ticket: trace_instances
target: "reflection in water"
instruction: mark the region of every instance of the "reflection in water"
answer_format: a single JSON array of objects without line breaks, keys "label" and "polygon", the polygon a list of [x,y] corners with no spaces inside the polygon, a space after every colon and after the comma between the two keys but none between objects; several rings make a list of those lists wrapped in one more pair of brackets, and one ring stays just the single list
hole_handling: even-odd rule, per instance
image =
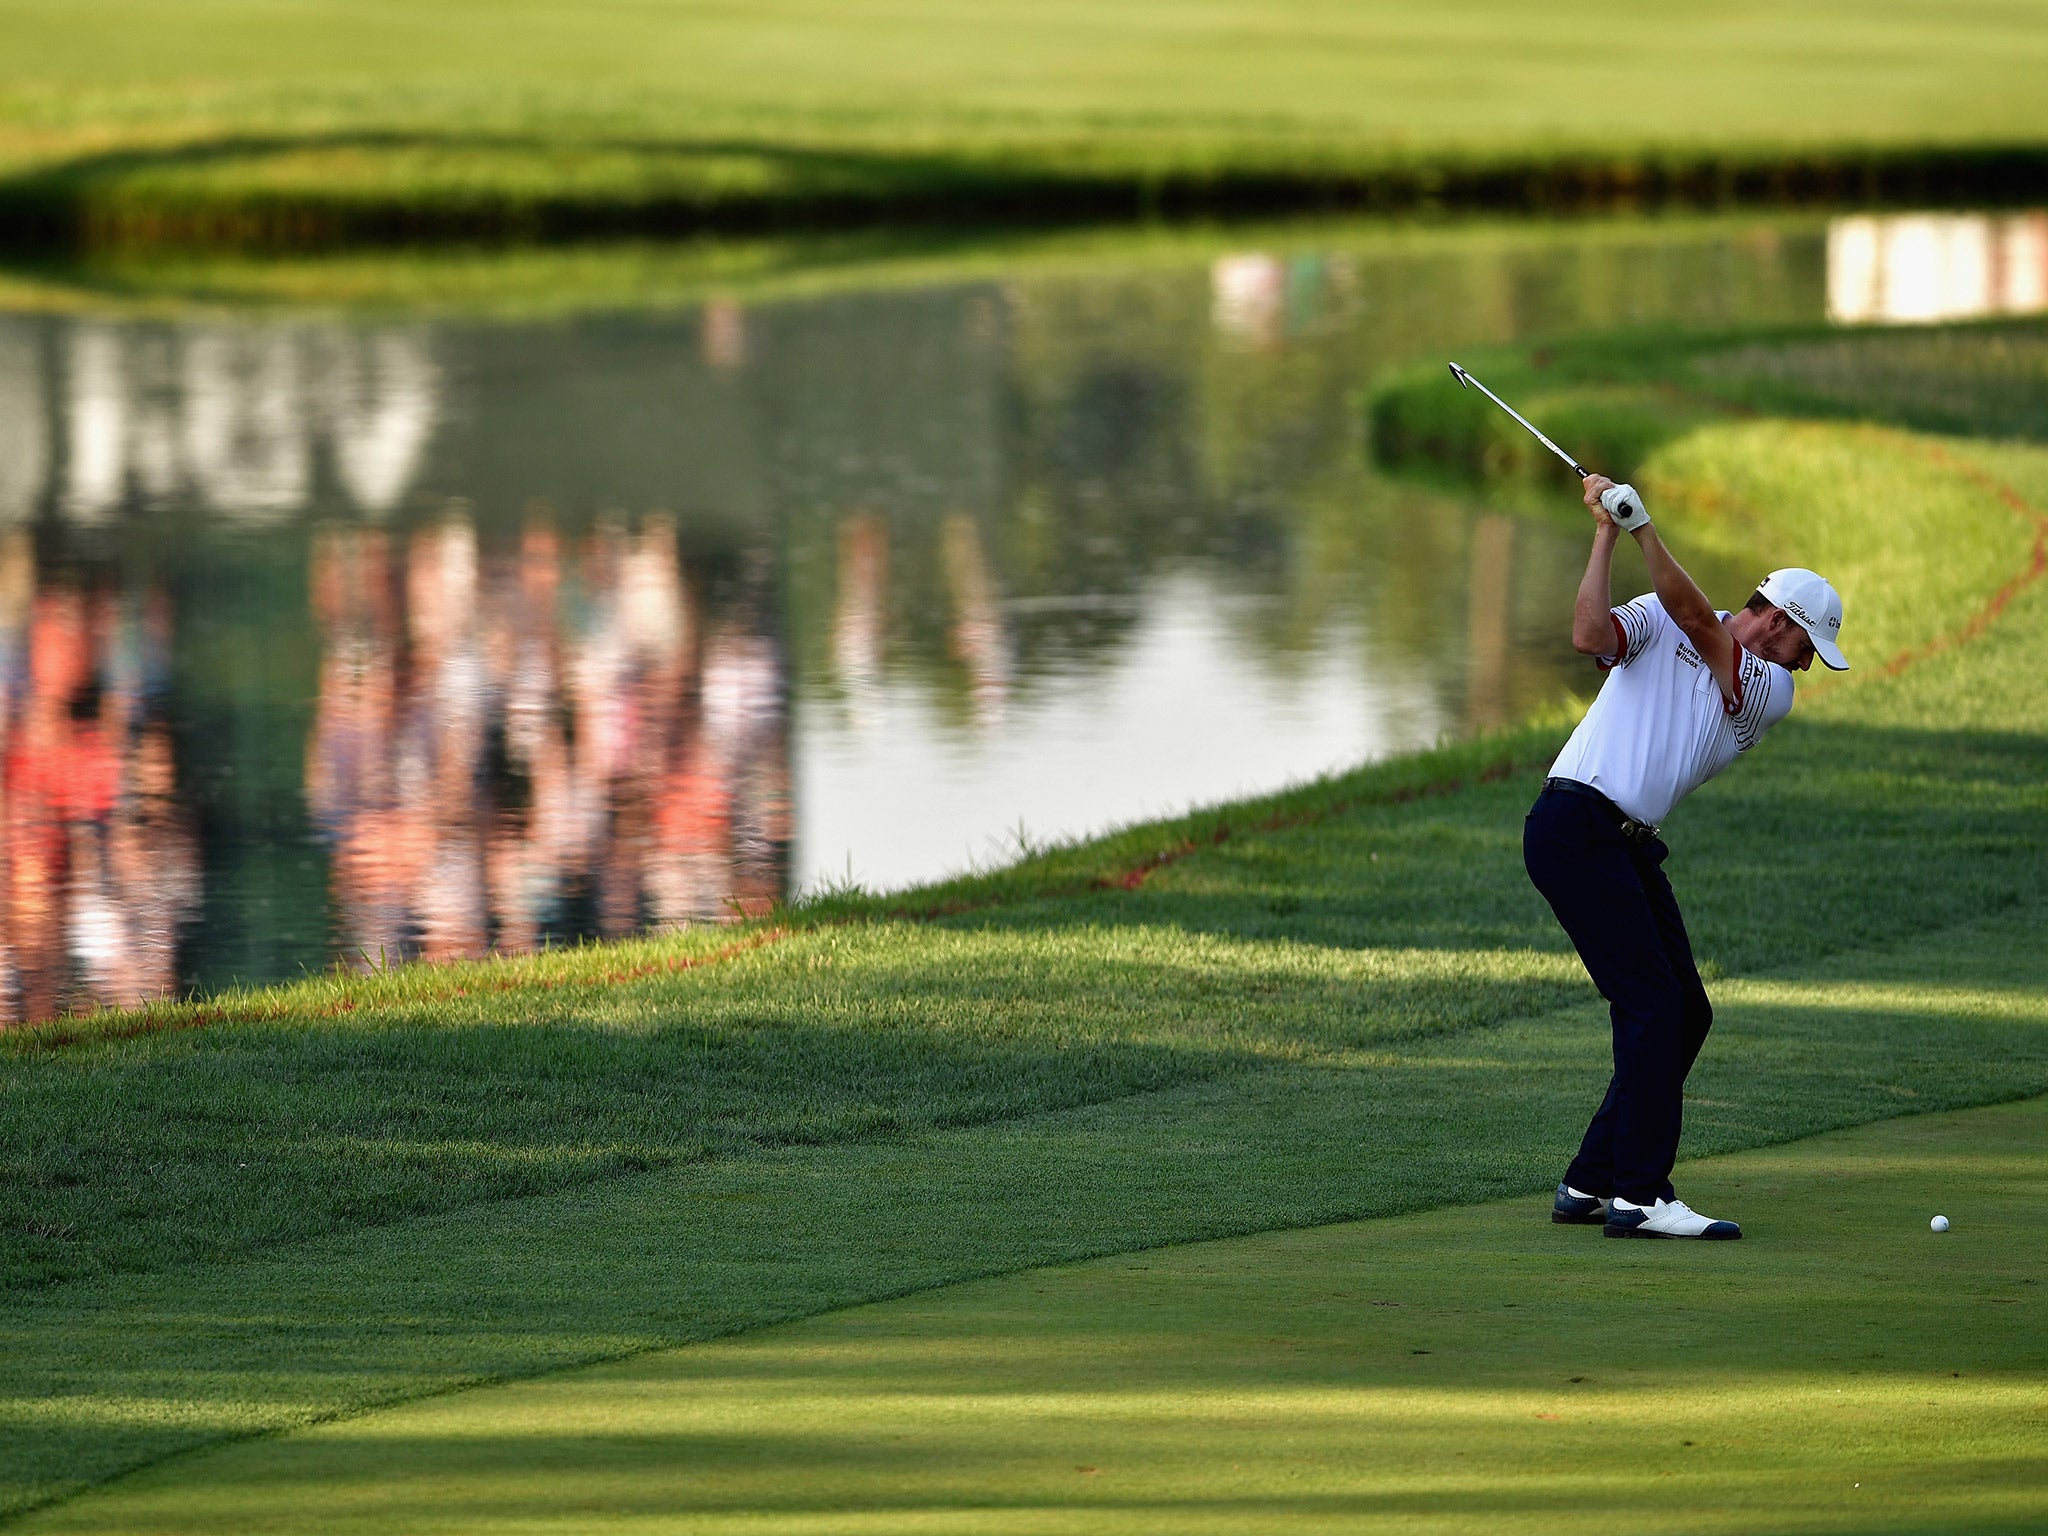
[{"label": "reflection in water", "polygon": [[745,311],[737,301],[729,298],[714,298],[706,303],[703,312],[701,330],[701,352],[706,365],[723,372],[740,368],[747,362],[748,342]]},{"label": "reflection in water", "polygon": [[888,525],[885,519],[869,511],[848,516],[839,523],[837,538],[837,586],[832,635],[832,656],[837,675],[856,709],[882,676],[887,617]]},{"label": "reflection in water", "polygon": [[1827,239],[1829,317],[1839,323],[1916,323],[2038,313],[2048,309],[2048,213],[2036,212],[2011,216],[1953,215],[1856,216],[1831,221]]},{"label": "reflection in water", "polygon": [[1827,234],[1822,222],[1388,234],[1332,251],[1243,252],[1217,260],[1062,263],[988,282],[539,324],[348,325],[298,319],[169,321],[0,315],[0,537],[19,535],[0,637],[10,637],[9,766],[6,940],[15,1013],[294,974],[345,957],[449,956],[723,916],[835,877],[902,885],[982,860],[1021,822],[1034,839],[1078,834],[1491,726],[1583,678],[1557,627],[1584,553],[1573,538],[1378,474],[1361,427],[1360,394],[1384,370],[1464,345],[1627,325],[1814,321],[1825,311]]},{"label": "reflection in water", "polygon": [[706,628],[686,589],[673,525],[651,517],[637,534],[606,525],[571,546],[535,523],[505,559],[482,559],[472,522],[456,515],[416,531],[402,545],[380,530],[326,528],[315,543],[312,598],[324,641],[316,720],[306,753],[306,800],[330,845],[338,938],[358,958],[448,958],[537,945],[579,906],[591,913],[587,928],[607,936],[764,908],[782,890],[788,833],[781,670],[773,643],[734,617]]},{"label": "reflection in water", "polygon": [[1467,729],[1475,732],[1500,728],[1510,723],[1512,700],[1510,689],[1511,653],[1512,556],[1515,524],[1507,518],[1491,515],[1478,518],[1473,525],[1468,603],[1468,651],[1465,718]]},{"label": "reflection in water", "polygon": [[[390,512],[405,491],[433,431],[439,402],[439,376],[423,337],[416,332],[254,325],[115,326],[87,323],[71,329],[62,359],[68,383],[68,436],[60,507],[76,523],[98,523],[131,506],[156,507],[183,500],[233,519],[265,523],[290,515],[314,498],[316,468],[325,461],[353,507],[376,516]],[[0,423],[11,414],[0,399]]]},{"label": "reflection in water", "polygon": [[17,529],[0,538],[0,742],[4,742],[0,813],[0,1003],[9,1018],[40,1017],[96,1005],[133,1004],[175,991],[178,934],[200,898],[197,841],[179,805],[170,733],[162,713],[171,616],[160,593],[38,581],[33,546]]},{"label": "reflection in water", "polygon": [[1211,269],[1213,323],[1220,334],[1251,347],[1267,347],[1279,339],[1286,285],[1286,267],[1278,258],[1260,253],[1239,253],[1218,258]]},{"label": "reflection in water", "polygon": [[30,518],[38,506],[47,472],[49,430],[44,405],[39,353],[30,334],[0,324],[0,525],[11,525]]},{"label": "reflection in water", "polygon": [[953,655],[964,665],[969,680],[973,714],[977,723],[990,724],[1000,717],[1009,689],[1010,669],[1007,638],[996,600],[996,587],[974,520],[956,513],[946,518],[942,526],[943,559],[952,601],[951,646]]}]

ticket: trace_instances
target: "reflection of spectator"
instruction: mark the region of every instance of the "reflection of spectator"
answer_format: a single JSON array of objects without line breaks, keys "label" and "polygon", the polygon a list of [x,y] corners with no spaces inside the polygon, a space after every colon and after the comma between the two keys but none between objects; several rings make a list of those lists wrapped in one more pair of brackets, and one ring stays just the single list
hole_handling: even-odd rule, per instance
[{"label": "reflection of spectator", "polygon": [[196,908],[200,893],[197,841],[175,803],[175,772],[167,729],[152,707],[169,646],[169,612],[159,599],[86,591],[54,582],[37,591],[33,552],[25,534],[0,541],[0,660],[5,667],[0,723],[5,746],[0,772],[0,984],[8,1018],[41,1018],[86,1005],[139,1003],[175,989],[177,934]]},{"label": "reflection of spectator", "polygon": [[178,929],[198,906],[202,888],[196,844],[175,801],[175,770],[167,728],[158,722],[147,727],[130,756],[122,813],[97,825],[74,827],[71,896],[72,946],[95,1000],[128,1003],[165,995],[175,988]]},{"label": "reflection of spectator", "polygon": [[[774,642],[721,625],[701,650],[671,524],[651,518],[637,535],[606,527],[569,549],[545,526],[530,527],[508,559],[480,559],[470,523],[455,518],[413,538],[398,571],[388,542],[360,529],[323,534],[314,554],[313,602],[325,639],[319,706],[308,753],[307,794],[317,822],[335,846],[336,905],[346,943],[368,955],[441,957],[535,946],[583,899],[599,933],[729,915],[733,903],[758,906],[779,893],[788,834],[780,810],[786,791],[779,662]],[[742,694],[745,728],[731,727],[711,699]],[[727,654],[761,652],[747,680],[734,685]]]},{"label": "reflection of spectator", "polygon": [[748,338],[745,312],[737,301],[728,297],[707,301],[701,315],[701,349],[705,362],[714,369],[729,371],[745,365],[748,352]]},{"label": "reflection of spectator", "polygon": [[1241,346],[1266,350],[1313,324],[1326,303],[1329,287],[1350,280],[1349,268],[1332,268],[1317,256],[1298,256],[1286,262],[1266,254],[1247,253],[1221,256],[1211,266],[1212,322],[1220,334]]},{"label": "reflection of spectator", "polygon": [[654,921],[671,925],[735,910],[761,911],[779,891],[781,862],[789,837],[780,664],[773,643],[760,637],[727,632],[708,645],[691,718],[660,790],[650,862]]},{"label": "reflection of spectator", "polygon": [[41,501],[49,454],[47,413],[41,384],[42,358],[35,332],[23,322],[0,317],[0,526],[32,519]]},{"label": "reflection of spectator", "polygon": [[953,600],[952,649],[967,668],[975,713],[986,723],[1000,716],[1009,692],[1010,663],[1008,639],[998,604],[996,584],[974,520],[960,513],[947,517],[943,529],[943,557]]},{"label": "reflection of spectator", "polygon": [[886,641],[888,548],[888,525],[884,518],[869,511],[845,517],[838,528],[837,591],[833,623],[833,657],[838,676],[857,706],[880,679]]},{"label": "reflection of spectator", "polygon": [[1216,258],[1211,269],[1212,321],[1218,331],[1236,342],[1255,347],[1267,347],[1279,340],[1286,284],[1286,269],[1279,259],[1262,253],[1239,253]]}]

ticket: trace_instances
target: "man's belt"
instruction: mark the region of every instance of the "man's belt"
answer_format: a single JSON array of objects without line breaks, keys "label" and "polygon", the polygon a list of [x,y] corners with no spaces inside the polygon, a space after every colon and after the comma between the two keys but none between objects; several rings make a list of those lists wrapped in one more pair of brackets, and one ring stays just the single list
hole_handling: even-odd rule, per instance
[{"label": "man's belt", "polygon": [[1592,786],[1568,778],[1552,777],[1545,780],[1543,789],[1581,796],[1595,802],[1613,821],[1624,837],[1635,842],[1649,842],[1657,837],[1659,831],[1657,827],[1630,817],[1606,795]]}]

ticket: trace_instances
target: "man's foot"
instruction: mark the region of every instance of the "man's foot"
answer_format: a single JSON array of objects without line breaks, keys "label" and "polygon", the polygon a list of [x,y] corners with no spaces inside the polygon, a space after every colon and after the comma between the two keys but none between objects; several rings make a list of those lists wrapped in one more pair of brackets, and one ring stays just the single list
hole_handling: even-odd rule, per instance
[{"label": "man's foot", "polygon": [[1709,1218],[1693,1211],[1681,1201],[1659,1199],[1653,1205],[1642,1206],[1615,1196],[1605,1219],[1604,1232],[1607,1237],[1680,1238],[1715,1240],[1740,1239],[1741,1231],[1737,1223]]},{"label": "man's foot", "polygon": [[1586,1194],[1561,1181],[1557,1187],[1552,1216],[1553,1221],[1560,1224],[1600,1224],[1607,1221],[1610,1201],[1606,1198]]}]

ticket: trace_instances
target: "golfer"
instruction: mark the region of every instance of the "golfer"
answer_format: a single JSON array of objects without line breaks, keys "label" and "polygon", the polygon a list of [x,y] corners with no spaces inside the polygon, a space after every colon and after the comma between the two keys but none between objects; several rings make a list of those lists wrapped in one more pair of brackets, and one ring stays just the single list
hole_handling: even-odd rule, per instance
[{"label": "golfer", "polygon": [[[1573,619],[1573,644],[1607,673],[1598,696],[1552,768],[1524,826],[1526,869],[1570,938],[1612,1014],[1613,1076],[1554,1200],[1555,1222],[1603,1225],[1608,1237],[1739,1239],[1739,1225],[1694,1212],[1677,1198],[1670,1180],[1680,1136],[1683,1084],[1711,1026],[1711,1009],[1663,863],[1668,853],[1658,829],[1677,802],[1748,750],[1792,709],[1794,672],[1807,670],[1816,654],[1830,669],[1847,670],[1838,644],[1843,604],[1831,584],[1810,570],[1771,572],[1739,614],[1718,613],[1670,554],[1640,507],[1619,503],[1620,522],[1600,502],[1614,481],[1592,474],[1583,483],[1596,528]],[[1610,609],[1611,558],[1624,526],[1638,540],[1655,592]]]}]

